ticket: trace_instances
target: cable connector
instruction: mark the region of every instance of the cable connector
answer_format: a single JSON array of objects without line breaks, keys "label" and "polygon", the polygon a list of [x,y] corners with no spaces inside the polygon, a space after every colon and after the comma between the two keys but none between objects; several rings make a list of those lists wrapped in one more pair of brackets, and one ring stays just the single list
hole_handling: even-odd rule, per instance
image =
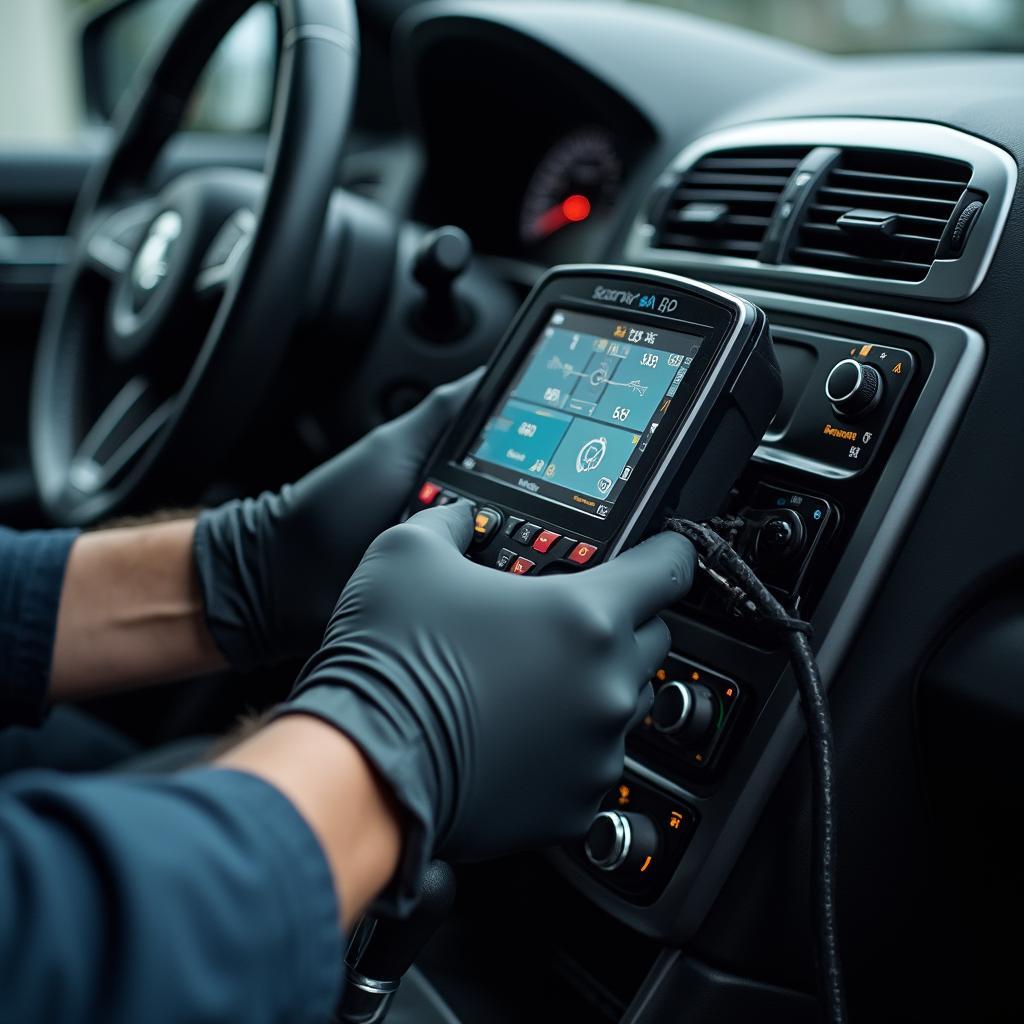
[{"label": "cable connector", "polygon": [[788,649],[797,683],[812,756],[812,904],[815,920],[816,959],[825,1020],[833,1024],[845,1024],[846,1010],[838,937],[835,892],[837,828],[835,794],[834,744],[829,703],[810,641],[813,632],[810,623],[792,615],[715,528],[721,528],[734,541],[747,523],[741,519],[714,519],[708,524],[670,517],[664,526],[688,539],[696,546],[699,564],[716,584],[726,589],[739,607],[775,631]]}]

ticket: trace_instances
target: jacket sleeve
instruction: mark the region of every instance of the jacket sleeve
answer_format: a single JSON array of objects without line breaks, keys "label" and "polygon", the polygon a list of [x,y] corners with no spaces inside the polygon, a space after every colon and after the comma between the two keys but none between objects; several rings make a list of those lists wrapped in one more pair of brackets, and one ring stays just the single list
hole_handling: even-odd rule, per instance
[{"label": "jacket sleeve", "polygon": [[67,559],[77,533],[71,530],[39,531],[19,533],[0,527],[0,727],[13,724],[38,725],[45,715],[47,690],[59,603]]},{"label": "jacket sleeve", "polygon": [[317,1022],[329,1020],[340,990],[343,948],[338,907],[331,875],[318,841],[293,806],[276,788],[246,773],[208,768],[170,777],[69,777],[40,772],[22,773],[0,783],[0,989],[0,1021],[130,1024],[172,1022]]}]

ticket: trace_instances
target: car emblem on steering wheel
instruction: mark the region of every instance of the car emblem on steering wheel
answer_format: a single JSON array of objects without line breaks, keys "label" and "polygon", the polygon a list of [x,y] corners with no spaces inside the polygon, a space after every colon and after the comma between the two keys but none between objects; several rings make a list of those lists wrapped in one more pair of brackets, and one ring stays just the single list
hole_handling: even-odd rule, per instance
[{"label": "car emblem on steering wheel", "polygon": [[170,251],[175,240],[180,236],[183,224],[181,216],[176,211],[168,210],[159,216],[152,225],[149,233],[136,258],[132,273],[133,283],[138,291],[146,294],[151,293],[167,276]]}]

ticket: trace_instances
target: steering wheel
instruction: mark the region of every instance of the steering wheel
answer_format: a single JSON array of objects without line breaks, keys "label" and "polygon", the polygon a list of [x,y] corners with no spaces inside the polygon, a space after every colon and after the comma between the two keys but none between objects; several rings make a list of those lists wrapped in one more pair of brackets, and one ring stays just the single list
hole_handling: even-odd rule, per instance
[{"label": "steering wheel", "polygon": [[193,169],[154,194],[150,181],[162,147],[181,122],[197,79],[224,35],[256,0],[196,0],[162,52],[150,63],[118,111],[113,150],[85,182],[72,219],[72,254],[49,299],[38,351],[31,394],[30,441],[33,467],[43,508],[58,523],[78,526],[142,502],[172,498],[229,453],[252,421],[286,353],[288,339],[299,318],[349,124],[358,62],[358,30],[353,0],[280,0],[278,79],[264,174],[228,168]]}]

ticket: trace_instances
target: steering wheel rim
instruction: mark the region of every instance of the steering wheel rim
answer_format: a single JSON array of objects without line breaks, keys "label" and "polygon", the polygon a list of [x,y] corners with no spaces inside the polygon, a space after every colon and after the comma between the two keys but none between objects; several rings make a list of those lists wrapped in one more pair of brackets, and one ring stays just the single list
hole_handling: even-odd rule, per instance
[{"label": "steering wheel rim", "polygon": [[[31,392],[30,449],[40,501],[52,521],[79,526],[148,501],[181,500],[189,483],[217,465],[244,434],[282,363],[289,338],[298,321],[348,129],[357,73],[358,31],[353,0],[279,0],[280,35],[277,83],[264,179],[250,171],[210,171],[182,175],[155,196],[147,194],[147,181],[162,147],[180,123],[198,76],[228,30],[257,0],[197,0],[116,113],[113,150],[84,183],[72,220],[72,255],[49,299],[38,348]],[[205,318],[209,325],[193,357],[171,351],[188,324]],[[189,305],[212,283],[222,290],[214,312]],[[225,251],[225,232],[243,233],[218,265],[210,254]]]}]

